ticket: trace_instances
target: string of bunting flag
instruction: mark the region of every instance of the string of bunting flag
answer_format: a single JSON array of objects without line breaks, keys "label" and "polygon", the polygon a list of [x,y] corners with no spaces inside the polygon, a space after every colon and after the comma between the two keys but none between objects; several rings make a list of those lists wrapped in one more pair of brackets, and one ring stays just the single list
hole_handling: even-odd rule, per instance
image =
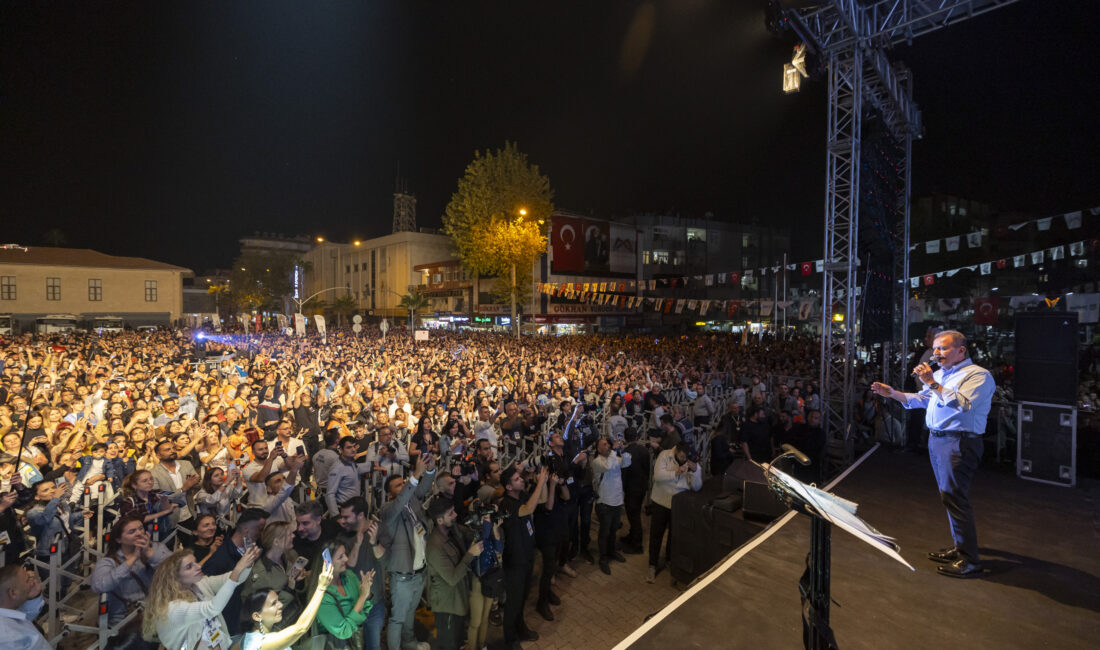
[{"label": "string of bunting flag", "polygon": [[679,299],[607,293],[607,291],[630,291],[640,284],[642,289],[655,288],[660,283],[669,282],[660,286],[675,286],[679,278],[663,280],[653,280],[640,282],[538,283],[537,287],[538,293],[599,305],[609,305],[626,310],[639,310],[648,308],[658,312],[682,314],[685,309],[706,317],[712,311],[732,317],[738,314],[747,315],[770,315],[775,311],[797,308],[798,319],[808,319],[820,313],[819,307],[820,299],[784,300],[764,299],[750,300]]},{"label": "string of bunting flag", "polygon": [[[965,240],[968,248],[978,248],[982,246],[983,235],[981,231],[976,231],[970,233],[925,241],[910,244],[910,251],[922,248],[926,254],[938,254],[943,250],[950,252],[959,250],[961,242]],[[1035,225],[1038,231],[1049,231],[1056,217],[1064,219],[1067,230],[1074,230],[1081,227],[1083,217],[1086,213],[1092,216],[1100,215],[1100,207],[1094,207],[1086,210],[1079,210],[1065,213],[1060,215],[1034,219],[1024,221],[1006,226],[1010,231],[1019,231],[1028,226]]]},{"label": "string of bunting flag", "polygon": [[[1011,258],[1013,268],[1022,268],[1028,264],[1035,265],[1044,263],[1047,259],[1054,260],[1064,259],[1067,248],[1071,257],[1081,256],[1085,254],[1087,239],[1075,242],[1049,247],[1005,258],[997,259],[945,270],[909,277],[910,288],[917,288],[922,284],[927,287],[935,284],[935,279],[945,277],[950,278],[963,271],[980,271],[981,275],[990,275],[995,268],[999,270],[1006,269]],[[1094,251],[1100,249],[1100,240],[1091,240],[1091,245]]]}]

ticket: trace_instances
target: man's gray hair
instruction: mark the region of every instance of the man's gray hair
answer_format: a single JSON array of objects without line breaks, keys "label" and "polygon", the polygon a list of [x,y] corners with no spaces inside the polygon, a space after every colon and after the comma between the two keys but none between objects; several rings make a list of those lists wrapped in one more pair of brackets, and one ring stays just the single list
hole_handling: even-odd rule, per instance
[{"label": "man's gray hair", "polygon": [[961,346],[965,347],[967,344],[966,336],[962,333],[956,330],[945,330],[940,332],[936,336],[936,338],[947,336],[952,337],[952,344],[956,346]]}]

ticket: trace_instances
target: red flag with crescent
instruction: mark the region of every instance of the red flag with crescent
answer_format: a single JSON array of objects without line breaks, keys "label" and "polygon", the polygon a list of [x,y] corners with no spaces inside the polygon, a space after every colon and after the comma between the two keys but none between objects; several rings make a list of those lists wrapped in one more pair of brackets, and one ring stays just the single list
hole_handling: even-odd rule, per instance
[{"label": "red flag with crescent", "polygon": [[802,262],[801,265],[801,275],[811,275],[813,270],[813,262]]},{"label": "red flag with crescent", "polygon": [[996,325],[999,311],[999,298],[994,297],[988,298],[976,298],[974,301],[974,321],[975,325]]},{"label": "red flag with crescent", "polygon": [[552,234],[553,268],[554,272],[584,272],[584,240],[581,220],[579,219],[554,215],[551,220],[552,228]]}]

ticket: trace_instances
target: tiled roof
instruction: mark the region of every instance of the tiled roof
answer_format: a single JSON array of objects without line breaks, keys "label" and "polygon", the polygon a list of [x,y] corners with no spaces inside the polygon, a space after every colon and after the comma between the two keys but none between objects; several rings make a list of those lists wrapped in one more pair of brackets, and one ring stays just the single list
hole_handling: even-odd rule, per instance
[{"label": "tiled roof", "polygon": [[185,273],[192,273],[189,269],[165,263],[138,257],[125,257],[108,255],[89,249],[82,249],[47,247],[15,247],[11,248],[0,248],[0,265],[15,264],[125,269],[177,271]]}]

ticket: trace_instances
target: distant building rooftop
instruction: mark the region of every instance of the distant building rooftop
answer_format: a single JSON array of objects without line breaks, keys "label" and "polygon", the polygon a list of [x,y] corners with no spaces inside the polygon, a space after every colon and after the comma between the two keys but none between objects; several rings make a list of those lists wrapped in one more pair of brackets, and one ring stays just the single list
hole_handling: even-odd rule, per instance
[{"label": "distant building rooftop", "polygon": [[144,258],[113,256],[89,249],[83,249],[48,247],[0,247],[0,264],[13,264],[104,268],[119,269],[177,271],[187,274],[192,273],[190,269]]}]

